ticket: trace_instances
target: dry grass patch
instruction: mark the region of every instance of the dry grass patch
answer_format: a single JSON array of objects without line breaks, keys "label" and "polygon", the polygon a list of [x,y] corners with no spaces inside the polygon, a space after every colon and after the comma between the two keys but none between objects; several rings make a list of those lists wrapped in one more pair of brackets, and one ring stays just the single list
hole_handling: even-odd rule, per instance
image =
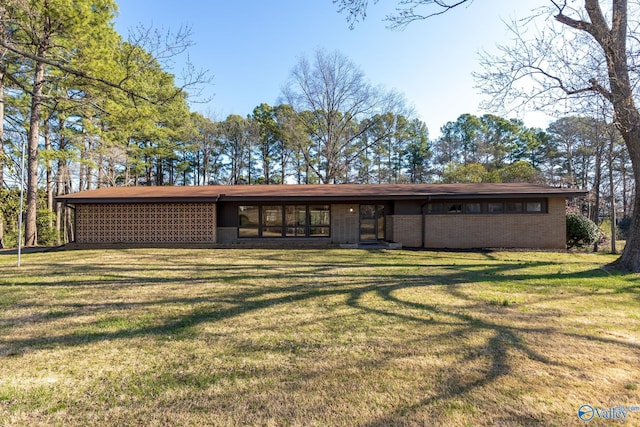
[{"label": "dry grass patch", "polygon": [[[25,254],[23,268],[17,270],[14,257],[0,255],[0,424],[5,425],[368,425],[581,425],[575,411],[584,403],[605,407],[640,404],[640,322],[640,285],[637,275],[607,272],[599,268],[613,258],[602,255],[517,252],[471,253],[335,250],[192,250],[142,249]],[[628,415],[627,424],[640,423],[640,412]]]}]

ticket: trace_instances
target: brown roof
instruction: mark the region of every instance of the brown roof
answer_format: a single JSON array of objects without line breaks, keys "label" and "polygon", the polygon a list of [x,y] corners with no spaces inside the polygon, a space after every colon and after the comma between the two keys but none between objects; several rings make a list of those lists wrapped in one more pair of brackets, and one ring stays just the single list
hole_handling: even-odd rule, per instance
[{"label": "brown roof", "polygon": [[524,183],[492,184],[483,183],[479,184],[392,184],[280,185],[242,185],[230,186],[222,185],[200,186],[156,186],[110,187],[76,193],[57,197],[57,201],[75,204],[98,203],[201,202],[234,201],[242,202],[277,201],[347,201],[364,200],[439,199],[509,197],[573,197],[586,195],[586,190],[560,188]]}]

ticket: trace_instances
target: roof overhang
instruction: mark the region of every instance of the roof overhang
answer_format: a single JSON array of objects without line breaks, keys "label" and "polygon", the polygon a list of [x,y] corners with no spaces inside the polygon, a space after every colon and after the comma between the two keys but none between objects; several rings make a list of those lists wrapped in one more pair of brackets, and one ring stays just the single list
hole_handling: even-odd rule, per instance
[{"label": "roof overhang", "polygon": [[491,199],[557,197],[566,198],[581,197],[587,194],[585,190],[543,186],[534,184],[352,184],[325,185],[249,185],[227,186],[120,187],[112,187],[75,193],[57,197],[57,201],[69,204],[158,203],[191,203],[244,202],[252,203],[285,202],[349,203],[355,201],[363,201],[420,200],[427,201],[463,199]]}]

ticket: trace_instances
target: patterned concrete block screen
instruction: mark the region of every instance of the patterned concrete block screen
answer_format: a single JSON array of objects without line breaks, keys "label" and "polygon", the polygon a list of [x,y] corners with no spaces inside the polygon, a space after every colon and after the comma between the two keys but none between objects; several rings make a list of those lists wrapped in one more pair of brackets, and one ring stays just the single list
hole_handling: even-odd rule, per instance
[{"label": "patterned concrete block screen", "polygon": [[76,206],[76,242],[81,243],[216,243],[216,205],[212,203],[153,203],[135,204],[80,204]]}]

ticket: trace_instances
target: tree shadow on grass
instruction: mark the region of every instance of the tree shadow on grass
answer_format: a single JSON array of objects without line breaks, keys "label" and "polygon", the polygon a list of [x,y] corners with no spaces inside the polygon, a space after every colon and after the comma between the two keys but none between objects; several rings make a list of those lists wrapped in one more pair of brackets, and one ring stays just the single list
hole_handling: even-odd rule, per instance
[{"label": "tree shadow on grass", "polygon": [[[154,324],[111,331],[96,330],[80,334],[73,331],[61,335],[9,338],[0,336],[0,355],[18,355],[50,348],[73,347],[103,341],[127,340],[138,337],[187,337],[200,333],[197,329],[204,324],[215,324],[251,313],[260,314],[271,308],[291,306],[308,301],[342,298],[345,306],[356,312],[434,328],[448,327],[447,335],[452,338],[475,334],[488,337],[479,345],[467,352],[460,362],[470,364],[481,358],[487,365],[472,378],[452,373],[430,397],[401,405],[367,425],[379,426],[392,424],[437,402],[470,393],[512,373],[513,367],[509,354],[515,352],[539,364],[574,369],[571,365],[547,357],[523,338],[524,333],[554,334],[621,347],[638,351],[640,347],[637,343],[605,337],[570,332],[552,327],[505,325],[484,316],[483,309],[487,307],[487,302],[460,291],[460,285],[478,282],[479,276],[490,276],[493,283],[534,280],[539,283],[557,280],[580,280],[607,273],[599,270],[580,271],[566,274],[558,273],[537,274],[520,270],[532,267],[532,263],[517,265],[505,262],[486,265],[480,262],[460,266],[426,264],[417,266],[425,270],[417,274],[402,273],[406,267],[417,267],[413,264],[351,259],[345,263],[306,260],[298,261],[305,267],[288,274],[265,262],[246,266],[231,266],[226,270],[222,266],[204,267],[197,272],[204,277],[193,279],[189,274],[193,269],[188,266],[172,269],[173,276],[144,278],[144,271],[136,271],[134,267],[114,273],[112,278],[86,281],[82,286],[87,287],[103,286],[106,293],[110,288],[155,285],[187,286],[196,289],[201,285],[215,283],[217,274],[226,271],[229,289],[223,292],[206,296],[155,298],[137,302],[80,303],[76,306],[53,302],[41,304],[37,309],[57,309],[63,318],[72,318],[78,314],[112,312],[126,314],[130,310],[172,304],[191,308],[185,312],[160,318]],[[400,291],[428,289],[437,287],[455,301],[462,302],[468,313],[445,303],[428,304],[398,297]],[[352,363],[368,364],[372,368],[406,356],[400,352],[390,352],[376,359],[356,362],[344,361],[342,368],[353,367]],[[51,319],[46,316],[32,318],[18,317],[0,318],[5,328],[27,321],[47,324]],[[535,422],[534,418],[512,414],[508,421],[525,424]],[[616,289],[638,295],[640,284],[634,284]],[[375,276],[366,273],[371,268],[389,268],[389,272]],[[364,297],[371,295],[385,304],[372,304]],[[550,295],[543,298],[555,299],[571,298],[571,295]],[[109,268],[97,267],[90,274],[100,275]],[[309,376],[322,376],[325,372],[318,370],[307,372]],[[52,286],[28,281],[23,286]],[[284,352],[291,351],[284,339],[280,345]],[[252,283],[260,280],[269,282],[268,287]],[[553,263],[535,262],[533,266],[541,267]],[[277,285],[284,278],[293,284]],[[428,274],[429,269],[435,269],[439,274]],[[76,272],[86,274],[85,267]]]},{"label": "tree shadow on grass", "polygon": [[[77,275],[104,276],[108,274],[110,278],[82,280],[68,282],[26,281],[11,286],[41,287],[62,286],[103,287],[105,292],[120,287],[142,287],[146,285],[181,285],[195,287],[221,280],[229,285],[242,284],[241,291],[229,290],[228,295],[211,297],[157,299],[141,302],[118,301],[113,303],[77,304],[63,307],[70,309],[63,316],[73,316],[73,308],[79,309],[84,312],[91,307],[96,311],[168,304],[198,305],[209,302],[222,302],[233,305],[229,308],[209,310],[201,307],[191,313],[167,319],[158,326],[112,333],[95,333],[93,339],[99,340],[162,333],[211,321],[218,321],[279,305],[332,296],[345,296],[348,305],[367,311],[357,302],[363,293],[374,291],[381,297],[396,304],[434,313],[440,313],[440,307],[402,301],[392,296],[392,292],[408,287],[445,286],[450,295],[459,299],[469,299],[469,296],[458,291],[458,284],[476,282],[481,276],[490,276],[492,283],[525,281],[534,279],[540,282],[559,279],[574,280],[591,278],[608,273],[599,269],[580,271],[566,274],[558,273],[537,274],[533,273],[518,273],[519,269],[550,265],[552,262],[531,262],[521,265],[506,263],[488,265],[481,263],[471,263],[458,266],[447,264],[424,264],[425,269],[445,269],[449,274],[432,276],[425,274],[397,274],[392,270],[388,276],[367,277],[366,273],[373,268],[383,267],[402,269],[406,267],[416,267],[416,264],[374,262],[365,258],[356,262],[352,260],[345,263],[326,263],[304,260],[305,271],[290,273],[288,269],[282,271],[274,270],[270,265],[257,263],[249,266],[197,266],[198,278],[188,275],[196,269],[188,266],[170,269],[176,276],[145,277],[146,267],[137,273],[135,267],[118,267],[95,265],[88,268],[84,266],[68,269],[67,275],[73,277]],[[301,281],[290,286],[252,286],[248,289],[246,283],[265,281],[276,282],[280,279]],[[640,282],[617,288],[615,292],[640,294]],[[472,320],[459,313],[447,313],[467,323]],[[55,302],[40,303],[42,307],[55,307]],[[5,323],[22,321],[17,318],[4,318]],[[65,336],[58,338],[57,344],[65,345]],[[354,279],[365,281],[362,286],[354,285]],[[221,271],[226,273],[228,277],[215,277]],[[38,303],[30,302],[30,306],[37,307]],[[22,343],[31,347],[34,342]],[[392,315],[392,313],[378,312],[378,314]],[[487,301],[476,301],[483,306]],[[19,339],[13,344],[20,345]]]}]

